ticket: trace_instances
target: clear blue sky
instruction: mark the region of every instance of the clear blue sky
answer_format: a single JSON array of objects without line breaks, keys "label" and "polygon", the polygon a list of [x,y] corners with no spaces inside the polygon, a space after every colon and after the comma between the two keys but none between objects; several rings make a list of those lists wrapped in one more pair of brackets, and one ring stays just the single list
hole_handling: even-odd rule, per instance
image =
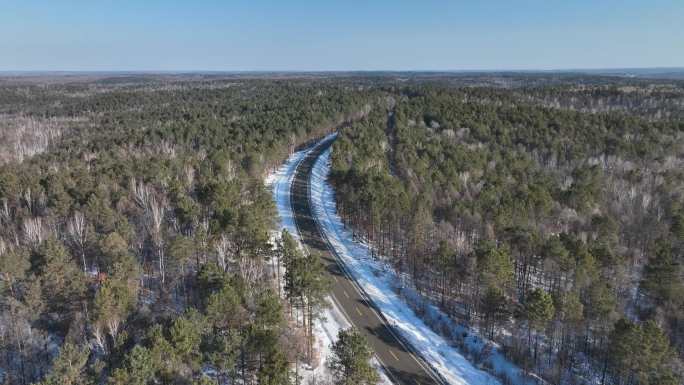
[{"label": "clear blue sky", "polygon": [[0,0],[0,71],[25,70],[228,70],[466,70],[489,69],[552,69],[638,67],[684,67],[684,0],[528,0],[493,0],[447,1],[417,0],[263,1],[87,0]]}]

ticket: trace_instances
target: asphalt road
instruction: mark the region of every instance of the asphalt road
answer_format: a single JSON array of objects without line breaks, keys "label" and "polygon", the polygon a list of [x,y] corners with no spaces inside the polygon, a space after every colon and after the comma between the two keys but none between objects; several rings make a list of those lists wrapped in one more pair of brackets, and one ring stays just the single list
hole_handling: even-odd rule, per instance
[{"label": "asphalt road", "polygon": [[341,261],[337,258],[334,251],[322,234],[313,216],[308,192],[313,166],[316,160],[332,143],[334,139],[320,142],[301,162],[297,167],[291,190],[291,200],[296,224],[303,242],[308,249],[319,251],[330,275],[332,284],[331,296],[350,322],[365,335],[389,377],[396,385],[443,384],[428,364],[397,336],[375,308],[369,303],[356,283],[345,271]]}]

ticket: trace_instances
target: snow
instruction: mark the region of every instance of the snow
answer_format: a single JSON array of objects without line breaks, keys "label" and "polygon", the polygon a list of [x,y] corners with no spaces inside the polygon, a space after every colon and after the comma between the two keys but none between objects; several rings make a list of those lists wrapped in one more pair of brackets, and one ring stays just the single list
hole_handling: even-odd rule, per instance
[{"label": "snow", "polygon": [[[323,311],[321,319],[317,321],[314,330],[318,352],[322,362],[314,368],[309,367],[304,373],[300,372],[305,383],[312,384],[331,383],[332,376],[326,364],[327,359],[331,353],[331,346],[335,342],[339,331],[351,327],[350,323],[329,296],[326,301],[331,305]],[[295,239],[300,240],[294,220],[290,198],[290,189],[297,166],[306,156],[311,148],[293,153],[283,165],[264,179],[264,183],[272,189],[273,196],[278,214],[279,222],[278,230],[274,232],[273,237],[279,237],[282,230],[286,229]],[[381,375],[381,385],[391,385],[391,382],[383,371],[378,361],[374,359],[373,364]]]},{"label": "snow", "polygon": [[[352,326],[332,299],[329,296],[327,299],[330,306],[324,310],[322,317],[316,324],[314,330],[316,337],[318,351],[323,361],[318,367],[312,370],[310,374],[306,375],[304,379],[310,384],[320,383],[322,379],[324,382],[332,380],[332,375],[327,366],[327,360],[331,353],[331,346],[336,341],[339,330],[347,329]],[[378,361],[374,358],[372,363],[380,375],[380,385],[393,385],[387,376]]]},{"label": "snow", "polygon": [[[508,360],[493,346],[470,330],[458,325],[439,309],[410,288],[396,286],[403,281],[387,264],[372,258],[367,244],[355,241],[350,231],[346,230],[341,219],[337,214],[334,190],[326,181],[330,168],[330,154],[333,149],[329,149],[319,157],[314,167],[310,191],[314,215],[317,219],[322,230],[344,263],[359,285],[394,327],[449,384],[493,385],[501,383],[495,376],[475,366],[449,341],[462,340],[462,346],[473,356],[477,356],[500,376],[505,376],[512,383],[518,385],[532,384],[536,382],[522,375],[522,371]],[[410,305],[425,310],[420,318],[412,309]],[[426,320],[432,325],[439,325],[440,335],[426,324]]]},{"label": "snow", "polygon": [[[330,168],[330,148],[316,162],[312,176],[311,195],[313,210],[323,231],[353,276],[369,297],[394,327],[449,384],[493,385],[502,383],[493,375],[475,366],[456,347],[454,341],[458,341],[470,357],[477,357],[500,376],[505,376],[512,384],[519,385],[535,384],[534,380],[522,375],[520,369],[504,357],[502,353],[472,330],[457,324],[439,309],[409,287],[399,287],[400,283],[406,281],[380,260],[371,258],[368,245],[355,241],[337,214],[333,188],[326,181]],[[280,221],[278,232],[286,228],[295,239],[299,239],[290,201],[290,187],[297,167],[312,148],[309,148],[292,154],[280,168],[265,178],[265,183],[272,188],[273,195]],[[330,347],[335,340],[339,330],[350,326],[349,322],[329,297],[330,307],[324,310],[322,319],[314,326],[320,357],[325,361],[330,354]],[[331,374],[324,362],[313,368],[309,368],[303,376],[306,383],[328,383]],[[373,360],[381,375],[383,384],[391,384],[378,362]],[[421,308],[421,316],[416,315],[412,308]]]},{"label": "snow", "polygon": [[265,184],[271,187],[280,223],[278,230],[278,234],[285,228],[294,238],[299,239],[292,211],[290,196],[290,187],[294,178],[295,171],[300,162],[304,159],[306,155],[311,149],[310,148],[293,153],[284,164],[273,173],[269,174],[265,179]]}]

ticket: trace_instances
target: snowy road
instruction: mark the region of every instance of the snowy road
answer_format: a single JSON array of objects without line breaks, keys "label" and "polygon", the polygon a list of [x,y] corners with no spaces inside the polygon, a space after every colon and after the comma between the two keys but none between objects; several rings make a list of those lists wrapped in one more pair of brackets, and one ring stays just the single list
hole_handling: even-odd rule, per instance
[{"label": "snowy road", "polygon": [[[323,145],[293,154],[284,166],[274,184],[274,194],[283,226],[308,246],[323,251],[334,281],[332,296],[335,312],[340,312],[357,327],[364,331],[388,375],[395,384],[449,384],[496,385],[501,384],[498,379],[469,362],[445,337],[434,332],[404,301],[396,291],[398,278],[394,272],[381,262],[369,257],[368,246],[355,241],[350,232],[345,229],[336,211],[333,187],[326,183],[330,165],[330,144],[335,139],[332,135],[323,140]],[[493,349],[486,360],[494,370],[506,376],[514,384],[526,385],[532,382],[523,377],[519,369],[505,359],[501,353]],[[464,341],[471,351],[482,351],[487,343],[470,331]],[[431,315],[446,318],[437,308],[427,305]],[[454,334],[466,335],[466,331],[457,325],[450,325]]]},{"label": "snowy road", "polygon": [[435,372],[397,335],[390,324],[367,298],[363,290],[358,287],[351,274],[345,270],[344,266],[335,249],[324,234],[320,232],[315,216],[312,216],[312,202],[309,198],[310,184],[313,174],[313,168],[320,155],[328,150],[335,137],[331,137],[320,143],[302,159],[296,169],[291,189],[291,200],[296,227],[301,240],[310,249],[320,251],[332,281],[331,296],[335,304],[355,327],[364,333],[380,362],[393,383],[398,385],[409,384],[442,384],[443,382]]}]

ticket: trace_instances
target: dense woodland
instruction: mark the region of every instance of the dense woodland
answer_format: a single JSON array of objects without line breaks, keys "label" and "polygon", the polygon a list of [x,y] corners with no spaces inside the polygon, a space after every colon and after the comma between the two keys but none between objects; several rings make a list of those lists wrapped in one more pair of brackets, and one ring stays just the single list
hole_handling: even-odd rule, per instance
[{"label": "dense woodland", "polygon": [[263,186],[263,175],[284,160],[294,148],[365,112],[372,93],[323,83],[257,80],[151,80],[143,78],[1,87],[2,130],[0,186],[0,382],[10,384],[206,384],[288,384],[298,382],[296,362],[316,364],[311,331],[326,288],[316,255],[303,255],[289,235],[276,243],[271,240],[275,213],[270,192]]},{"label": "dense woodland", "polygon": [[514,362],[552,383],[653,384],[681,384],[684,353],[684,122],[680,117],[684,96],[680,85],[665,94],[647,88],[609,89],[603,84],[588,91],[559,87],[502,89],[429,86],[399,88],[377,104],[368,117],[343,130],[334,146],[331,179],[337,191],[338,209],[357,235],[371,242],[378,256],[386,259],[415,288],[459,322],[468,325],[499,344]]},{"label": "dense woodland", "polygon": [[[288,234],[273,238],[275,211],[262,177],[301,145],[339,127],[341,135],[334,145],[332,179],[343,219],[418,290],[455,318],[501,345],[511,360],[552,383],[681,384],[684,353],[684,292],[682,272],[684,241],[684,124],[681,116],[684,85],[600,78],[573,79],[469,77],[465,78],[319,75],[276,79],[210,76],[122,76],[103,79],[16,79],[0,84],[0,380],[12,384],[295,384],[301,365],[319,362],[311,333],[327,289],[318,256],[304,254]],[[368,364],[371,352],[354,330],[341,332],[329,365],[339,384],[372,383],[378,377]]]}]

